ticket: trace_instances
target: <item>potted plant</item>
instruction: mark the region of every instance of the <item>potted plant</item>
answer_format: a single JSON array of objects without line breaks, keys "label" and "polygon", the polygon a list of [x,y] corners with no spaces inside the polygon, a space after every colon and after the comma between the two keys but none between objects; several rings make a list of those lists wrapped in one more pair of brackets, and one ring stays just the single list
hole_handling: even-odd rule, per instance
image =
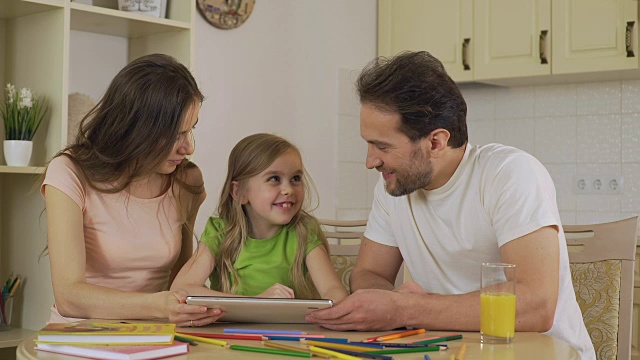
[{"label": "potted plant", "polygon": [[43,120],[48,110],[43,97],[32,94],[31,90],[27,88],[22,88],[19,93],[16,90],[15,86],[9,83],[6,87],[4,105],[0,107],[0,115],[4,121],[5,138],[3,145],[4,155],[7,165],[12,166],[28,166],[31,157],[32,147],[32,139]]}]

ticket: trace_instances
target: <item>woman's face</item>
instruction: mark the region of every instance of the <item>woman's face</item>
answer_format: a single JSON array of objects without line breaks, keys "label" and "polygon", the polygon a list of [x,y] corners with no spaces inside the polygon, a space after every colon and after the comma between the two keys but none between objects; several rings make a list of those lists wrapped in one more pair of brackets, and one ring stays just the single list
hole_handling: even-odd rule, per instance
[{"label": "woman's face", "polygon": [[180,165],[185,158],[194,152],[194,141],[192,131],[197,123],[201,104],[197,102],[189,108],[186,113],[179,133],[176,139],[171,152],[167,160],[160,164],[156,170],[159,174],[169,174],[175,171],[178,165]]}]

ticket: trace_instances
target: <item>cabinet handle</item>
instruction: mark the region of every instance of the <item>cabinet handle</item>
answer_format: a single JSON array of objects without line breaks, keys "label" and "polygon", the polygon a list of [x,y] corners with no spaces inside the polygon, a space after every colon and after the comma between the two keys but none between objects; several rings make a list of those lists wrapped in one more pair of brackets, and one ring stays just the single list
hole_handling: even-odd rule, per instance
[{"label": "cabinet handle", "polygon": [[462,61],[463,69],[466,70],[471,70],[468,59],[469,46],[471,39],[469,38],[465,38],[464,40],[463,38],[462,49]]},{"label": "cabinet handle", "polygon": [[635,23],[635,21],[629,21],[626,26],[625,39],[625,43],[627,55],[627,57],[634,57],[633,45],[632,38],[633,30]]},{"label": "cabinet handle", "polygon": [[547,40],[548,30],[541,30],[539,38],[539,55],[541,64],[548,64],[548,61],[546,52],[547,46],[546,47]]}]

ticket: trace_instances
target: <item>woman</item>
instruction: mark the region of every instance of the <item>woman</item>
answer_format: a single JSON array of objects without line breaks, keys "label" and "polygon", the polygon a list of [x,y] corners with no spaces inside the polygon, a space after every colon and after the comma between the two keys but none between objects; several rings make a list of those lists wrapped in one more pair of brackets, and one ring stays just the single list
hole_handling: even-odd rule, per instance
[{"label": "woman", "polygon": [[197,212],[206,195],[200,169],[186,158],[194,152],[192,130],[196,125],[203,96],[189,70],[170,56],[154,53],[135,60],[123,68],[114,78],[102,98],[82,121],[75,142],[59,152],[49,164],[41,190],[46,202],[48,231],[48,245],[55,302],[50,322],[72,321],[76,318],[133,319],[167,318],[181,326],[208,324],[218,319],[221,311],[185,304],[185,291],[167,291],[179,269],[190,258],[193,248],[193,227]]}]

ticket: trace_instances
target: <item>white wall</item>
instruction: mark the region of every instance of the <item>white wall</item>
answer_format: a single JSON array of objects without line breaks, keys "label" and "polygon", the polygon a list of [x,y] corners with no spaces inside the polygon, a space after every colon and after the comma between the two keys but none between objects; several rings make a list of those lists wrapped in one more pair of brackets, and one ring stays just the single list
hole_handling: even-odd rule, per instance
[{"label": "white wall", "polygon": [[102,96],[112,79],[122,67],[126,65],[128,61],[128,42],[126,38],[78,31],[70,31],[70,64],[69,93],[77,92],[89,95],[96,103]]},{"label": "white wall", "polygon": [[[518,147],[532,154],[544,164],[553,178],[557,192],[557,200],[563,223],[568,224],[579,224],[605,222],[638,215],[640,210],[640,81],[634,80],[527,87],[501,88],[482,86],[462,89],[468,105],[468,121],[471,143],[478,144],[497,142]],[[576,176],[624,176],[624,190],[622,194],[612,195],[590,195],[576,194],[573,186]]]},{"label": "white wall", "polygon": [[196,225],[196,233],[200,233],[208,216],[214,211],[226,173],[227,157],[234,144],[243,137],[256,132],[272,132],[286,137],[300,147],[305,165],[316,185],[320,198],[320,206],[314,214],[321,217],[335,217],[337,173],[338,80],[341,68],[360,68],[376,55],[376,2],[368,0],[325,0],[319,1],[271,0],[257,2],[249,19],[241,27],[231,30],[219,30],[210,25],[199,15],[196,21],[195,75],[206,98],[195,133],[197,148],[194,160],[202,168],[206,182],[208,196],[200,211]]},{"label": "white wall", "polygon": [[[549,86],[503,88],[478,84],[461,86],[468,108],[467,120],[470,144],[481,145],[495,142],[517,147],[530,153],[540,160],[548,170],[556,186],[557,200],[563,224],[582,224],[612,221],[640,215],[640,80],[568,84]],[[363,144],[348,142],[345,136],[338,149],[339,172],[342,185],[337,191],[340,195],[336,210],[341,218],[365,218],[370,210],[372,189],[378,177],[360,166],[367,151]],[[574,183],[577,176],[623,176],[624,189],[622,194],[576,194]],[[358,135],[357,115],[357,99],[350,97],[352,82],[345,73],[341,86],[345,105],[339,109],[339,126],[353,138]]]},{"label": "white wall", "polygon": [[[339,83],[340,68],[359,69],[376,56],[376,2],[368,0],[325,0],[319,1],[272,0],[257,2],[249,19],[241,27],[231,30],[220,30],[210,25],[198,13],[196,20],[194,74],[206,99],[201,110],[200,119],[195,131],[196,149],[194,160],[203,170],[208,196],[200,211],[196,224],[196,235],[202,232],[206,218],[214,212],[226,172],[228,154],[233,146],[243,137],[258,132],[269,132],[284,136],[299,146],[303,154],[304,163],[315,183],[320,200],[315,214],[320,217],[335,217],[339,192],[337,176]],[[119,37],[72,31],[70,92],[83,92],[98,100],[117,71],[127,64],[127,40]],[[82,76],[90,71],[93,76]],[[358,136],[354,141],[362,142]]]}]

